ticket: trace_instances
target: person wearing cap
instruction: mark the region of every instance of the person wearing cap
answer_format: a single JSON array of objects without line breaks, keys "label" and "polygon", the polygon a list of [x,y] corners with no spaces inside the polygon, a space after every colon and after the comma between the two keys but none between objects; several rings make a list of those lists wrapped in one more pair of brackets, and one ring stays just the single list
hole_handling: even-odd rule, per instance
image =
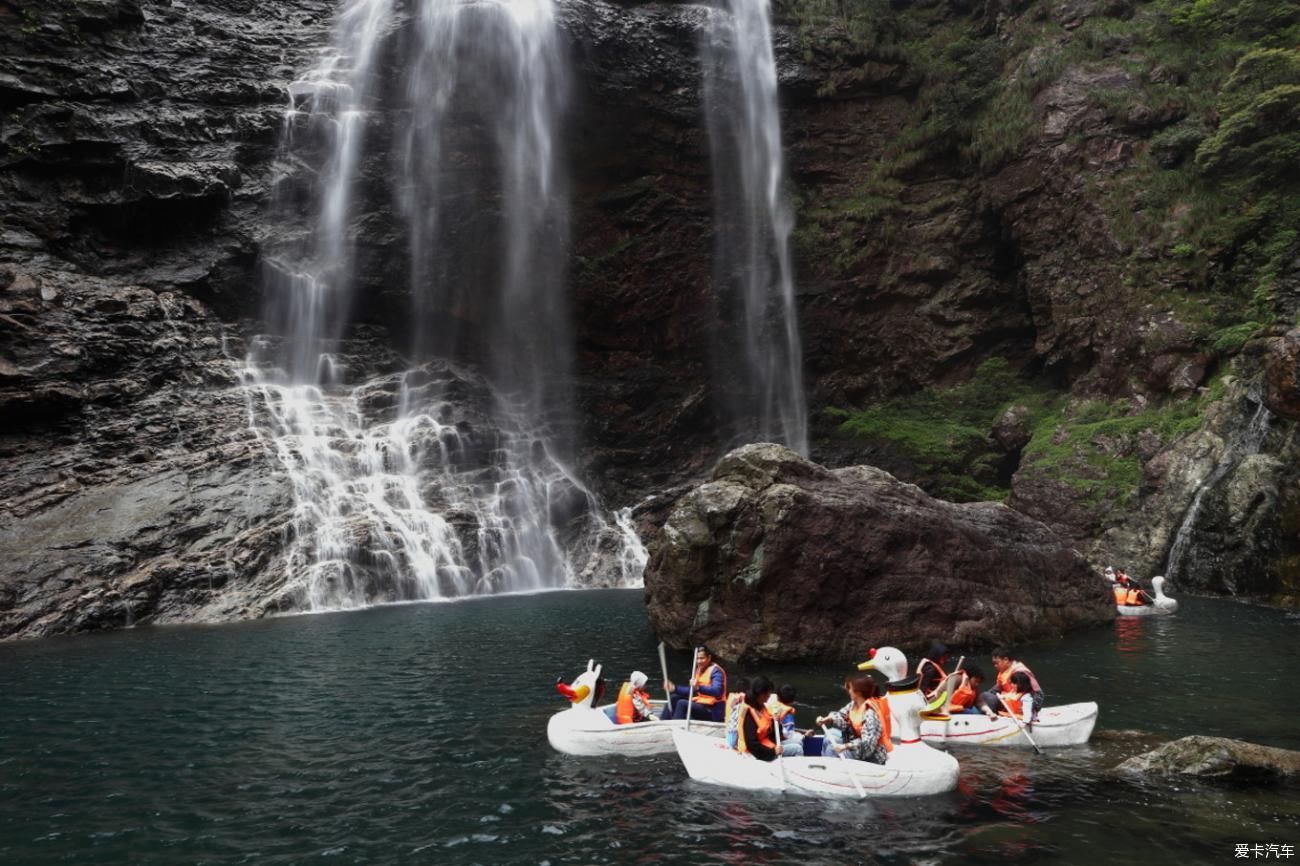
[{"label": "person wearing cap", "polygon": [[622,684],[616,704],[616,723],[627,724],[657,720],[652,711],[650,694],[644,688],[647,681],[647,675],[640,671],[633,671],[628,681]]}]

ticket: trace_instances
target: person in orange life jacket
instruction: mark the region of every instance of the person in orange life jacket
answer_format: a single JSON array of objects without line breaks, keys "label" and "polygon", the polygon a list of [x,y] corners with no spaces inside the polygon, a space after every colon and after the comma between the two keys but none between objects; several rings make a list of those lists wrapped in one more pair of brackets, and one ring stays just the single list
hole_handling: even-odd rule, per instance
[{"label": "person in orange life jacket", "polygon": [[1117,605],[1136,606],[1153,604],[1154,600],[1142,590],[1138,582],[1122,572],[1116,580],[1114,588],[1115,601]]},{"label": "person in orange life jacket", "polygon": [[742,753],[749,754],[761,761],[773,761],[782,754],[778,725],[767,707],[767,703],[772,694],[772,683],[760,674],[749,681],[744,701],[741,705],[741,713],[737,736],[736,750]]},{"label": "person in orange life jacket", "polygon": [[933,697],[935,692],[942,684],[946,675],[944,668],[949,659],[948,648],[943,643],[935,642],[918,663],[917,670],[919,677],[919,686],[923,693],[929,698]]},{"label": "person in orange life jacket", "polygon": [[949,674],[943,669],[948,662],[948,648],[936,640],[917,663],[917,674],[920,678],[918,684],[922,693],[927,697],[934,697],[936,691],[944,682],[944,677]]},{"label": "person in orange life jacket", "polygon": [[648,678],[642,671],[633,671],[628,680],[621,687],[616,704],[616,724],[627,724],[657,720],[652,711],[651,698],[645,687]]},{"label": "person in orange life jacket", "polygon": [[847,678],[844,684],[851,700],[844,707],[826,716],[816,718],[817,726],[827,726],[829,730],[823,744],[823,756],[832,756],[847,752],[851,758],[884,765],[890,748],[887,722],[881,718],[888,713],[887,702],[881,699],[876,682],[869,675],[863,674]]},{"label": "person in orange life jacket", "polygon": [[796,730],[794,702],[796,695],[796,688],[790,684],[783,684],[768,702],[768,706],[778,726],[781,738],[781,751],[784,756],[794,757],[803,756],[803,734]]},{"label": "person in orange life jacket", "polygon": [[742,690],[738,692],[729,692],[725,700],[726,740],[728,748],[735,749],[737,744],[739,727],[742,714],[746,712],[745,698],[746,692],[749,688],[749,680],[742,678],[738,684]]},{"label": "person in orange life jacket", "polygon": [[[702,647],[697,654],[693,675],[694,687],[689,709],[692,719],[707,721],[724,721],[726,691],[726,672],[715,662],[712,652]],[[677,685],[669,680],[664,680],[664,688],[669,693],[670,711],[665,711],[664,718],[684,720],[688,711],[688,697],[692,692],[691,685]]]},{"label": "person in orange life jacket", "polygon": [[1043,705],[1043,692],[1031,670],[1019,660],[1013,650],[1000,647],[994,649],[991,653],[994,667],[997,672],[997,681],[994,689],[981,693],[976,704],[984,711],[996,711],[1001,705],[999,693],[1011,691],[1010,679],[1017,671],[1027,674],[1031,688],[1032,716],[1035,720]]},{"label": "person in orange life jacket", "polygon": [[1011,676],[1008,683],[1010,690],[1001,692],[999,696],[1001,707],[1001,712],[1018,718],[1027,725],[1033,722],[1033,712],[1032,687],[1030,677],[1025,671],[1016,671]]},{"label": "person in orange life jacket", "polygon": [[[984,680],[983,671],[975,664],[965,664],[959,671],[959,678],[955,689],[946,707],[946,712],[950,714],[969,713],[981,712],[976,706],[980,688]],[[988,715],[994,715],[989,710]]]}]

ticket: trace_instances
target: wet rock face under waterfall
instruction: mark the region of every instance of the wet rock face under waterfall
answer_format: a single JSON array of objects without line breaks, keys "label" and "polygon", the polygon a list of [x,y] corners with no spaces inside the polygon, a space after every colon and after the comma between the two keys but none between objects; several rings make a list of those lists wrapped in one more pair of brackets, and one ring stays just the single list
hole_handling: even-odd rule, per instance
[{"label": "wet rock face under waterfall", "polygon": [[1115,609],[1104,587],[1082,557],[1062,544],[1047,527],[998,503],[953,504],[936,499],[872,466],[825,469],[775,444],[744,446],[723,457],[708,480],[678,501],[653,548],[645,579],[647,605],[655,631],[677,646],[705,643],[726,658],[781,660],[814,658],[859,659],[869,647],[889,644],[916,650],[936,639],[955,644],[1018,643],[1113,619]]}]

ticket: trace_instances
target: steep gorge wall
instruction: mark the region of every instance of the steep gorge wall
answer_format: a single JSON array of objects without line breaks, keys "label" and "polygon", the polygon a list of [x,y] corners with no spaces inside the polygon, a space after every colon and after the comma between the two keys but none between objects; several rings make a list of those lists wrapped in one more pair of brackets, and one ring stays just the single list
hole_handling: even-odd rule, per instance
[{"label": "steep gorge wall", "polygon": [[[255,615],[274,588],[290,490],[273,457],[250,431],[236,375],[245,337],[258,329],[257,258],[269,243],[306,225],[271,224],[267,204],[288,86],[327,41],[335,2],[265,4],[233,0],[185,5],[157,0],[83,0],[54,5],[0,0],[0,435],[0,556],[0,632],[29,635],[118,626],[134,621]],[[936,36],[963,46],[945,70],[926,67],[885,39],[865,49],[836,21],[813,21],[793,2],[777,35],[789,167],[799,208],[799,284],[807,379],[822,463],[874,462],[925,485],[934,474],[893,442],[846,434],[826,409],[849,410],[974,379],[990,357],[1055,400],[1129,400],[1129,412],[1188,398],[1234,362],[1246,381],[1269,333],[1236,362],[1207,350],[1202,327],[1134,277],[1135,240],[1117,227],[1113,203],[1170,119],[1156,106],[1118,112],[1095,97],[1099,91],[1141,92],[1135,80],[1090,62],[1060,65],[1038,50],[1039,29],[1069,36],[1088,21],[1126,20],[1126,11],[1078,3],[1057,7],[928,7]],[[713,203],[696,52],[706,10],[692,4],[568,1],[561,8],[575,63],[574,109],[568,124],[573,196],[572,278],[584,471],[615,504],[628,504],[703,475],[721,452],[711,400],[710,334],[721,317],[711,288]],[[1079,451],[1038,465],[1021,454],[1047,416],[1011,428],[994,474],[1014,490],[1010,504],[1046,521],[1080,547],[1155,561],[1153,537],[1178,522],[1216,449],[1201,446],[1193,472],[1169,456],[1179,437],[1083,437]],[[1046,64],[1021,135],[992,163],[927,137],[943,75],[962,70],[981,94],[954,110],[985,111],[1000,83],[1019,80]],[[358,221],[370,293],[349,348],[367,369],[396,369],[402,310],[390,202],[376,198]],[[1292,556],[1285,515],[1293,513],[1289,426],[1272,435],[1273,468],[1250,483],[1272,493],[1237,551],[1261,553],[1271,574],[1251,594],[1276,595],[1277,564]],[[1100,455],[1145,471],[1123,503],[1059,469]],[[1225,403],[1205,437],[1222,437],[1248,413],[1241,388],[1198,396]],[[1203,582],[1216,588],[1241,559],[1228,557]],[[1076,424],[1059,409],[1062,442],[1073,447]],[[1154,530],[1137,518],[1153,500],[1162,503]],[[665,515],[662,498],[643,512],[647,529]],[[1162,495],[1160,468],[1178,479]]]}]

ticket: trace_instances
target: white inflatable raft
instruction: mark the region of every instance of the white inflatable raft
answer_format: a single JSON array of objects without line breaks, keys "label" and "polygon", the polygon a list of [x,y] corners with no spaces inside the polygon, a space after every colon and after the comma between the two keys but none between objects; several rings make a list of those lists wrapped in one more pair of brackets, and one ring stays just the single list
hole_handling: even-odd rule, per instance
[{"label": "white inflatable raft", "polygon": [[[549,744],[559,752],[577,756],[623,755],[633,757],[670,753],[674,750],[672,731],[685,728],[686,722],[677,720],[644,722],[631,724],[616,724],[615,704],[592,707],[601,667],[589,661],[587,670],[567,686],[560,684],[559,689],[571,702],[571,706],[553,715],[548,722],[547,733]],[[721,738],[725,731],[725,724],[692,720],[690,726],[691,733],[711,738]],[[662,713],[664,702],[653,702],[656,713]]]},{"label": "white inflatable raft", "polygon": [[[725,741],[695,733],[694,723],[690,733],[680,729],[672,732],[673,742],[690,777],[702,782],[747,790],[762,790],[818,797],[851,798],[930,795],[955,790],[960,772],[956,759],[925,744],[919,736],[920,713],[926,705],[913,679],[890,683],[889,699],[894,728],[901,737],[883,765],[839,757],[803,756],[765,762],[727,747]],[[860,668],[876,668],[894,681],[906,673],[906,660],[898,650],[884,647]],[[812,751],[820,751],[821,737],[807,737],[804,744]],[[894,662],[901,658],[901,671]]]},{"label": "white inflatable raft", "polygon": [[[982,712],[953,714],[931,715],[922,719],[920,729],[921,738],[927,743],[938,746],[953,745],[1010,746],[1033,747],[1012,718],[1000,715],[990,720]],[[1096,723],[1099,709],[1094,701],[1042,708],[1038,718],[1028,729],[1035,743],[1041,748],[1073,746],[1087,743]]]}]

